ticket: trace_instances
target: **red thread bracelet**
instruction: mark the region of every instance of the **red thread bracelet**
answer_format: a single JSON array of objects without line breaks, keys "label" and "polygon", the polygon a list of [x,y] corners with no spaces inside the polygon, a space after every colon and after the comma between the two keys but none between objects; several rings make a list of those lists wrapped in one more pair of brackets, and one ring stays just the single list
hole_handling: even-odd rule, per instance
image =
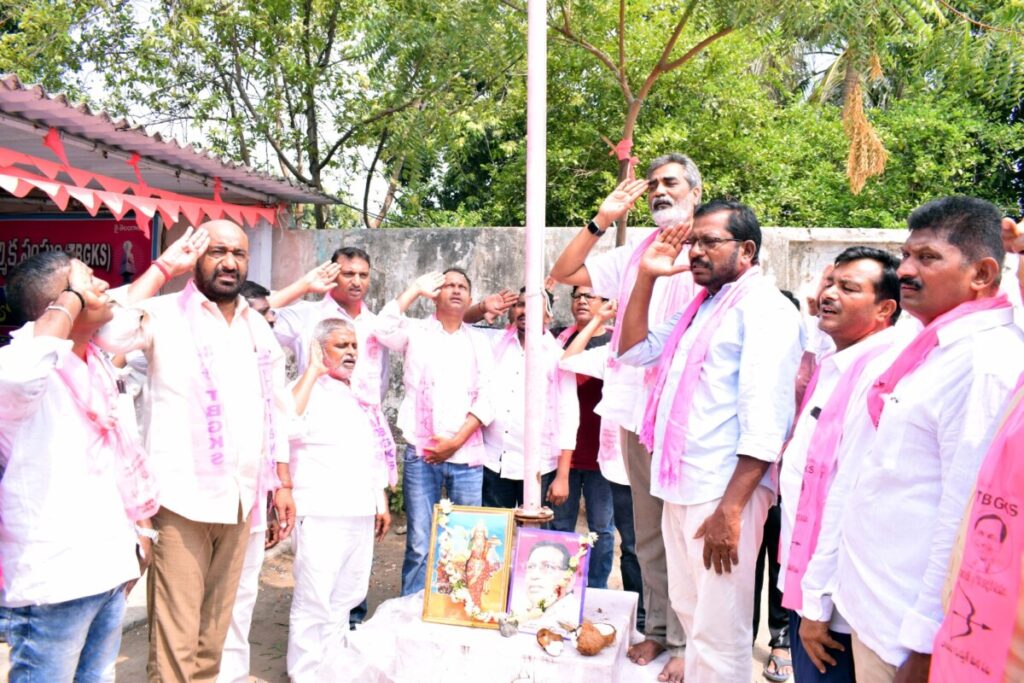
[{"label": "red thread bracelet", "polygon": [[159,270],[164,277],[166,282],[172,279],[170,273],[166,267],[157,260],[155,260],[151,264]]}]

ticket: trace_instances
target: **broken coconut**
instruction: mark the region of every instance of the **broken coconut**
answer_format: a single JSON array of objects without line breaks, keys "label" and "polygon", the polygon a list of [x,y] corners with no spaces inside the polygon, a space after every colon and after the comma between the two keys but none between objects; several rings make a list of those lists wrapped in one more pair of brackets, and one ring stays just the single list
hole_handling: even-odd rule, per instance
[{"label": "broken coconut", "polygon": [[597,655],[603,649],[614,642],[617,630],[611,624],[603,623],[595,624],[589,621],[584,621],[577,631],[576,638],[576,648],[582,655],[589,656]]},{"label": "broken coconut", "polygon": [[560,656],[564,648],[564,637],[546,628],[542,628],[536,633],[537,642],[548,655],[555,657]]}]

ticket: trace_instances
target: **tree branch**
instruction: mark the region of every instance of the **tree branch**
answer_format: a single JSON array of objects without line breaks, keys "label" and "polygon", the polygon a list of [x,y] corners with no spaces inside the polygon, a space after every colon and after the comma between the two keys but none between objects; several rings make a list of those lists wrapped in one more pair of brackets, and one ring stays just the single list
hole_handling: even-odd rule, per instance
[{"label": "tree branch", "polygon": [[666,65],[662,73],[666,73],[673,70],[684,64],[702,51],[714,42],[729,34],[734,31],[734,27],[727,27],[704,39],[694,46],[679,58]]},{"label": "tree branch", "polygon": [[624,80],[626,72],[625,35],[626,27],[625,20],[626,0],[620,0],[619,7],[618,40],[618,66],[620,75]]},{"label": "tree branch", "polygon": [[[258,121],[259,117],[258,113],[243,85],[243,80],[237,50],[237,36],[233,36],[231,42],[233,70],[233,80],[238,91],[240,99],[252,118]],[[305,184],[311,184],[311,180],[302,173],[287,157],[279,142],[270,133],[269,128],[264,126],[262,131],[267,141],[275,151],[281,161],[293,175],[296,179]]]},{"label": "tree branch", "polygon": [[651,70],[644,82],[638,94],[638,99],[644,100],[655,83],[665,71],[666,64],[680,36],[697,4],[698,0],[690,0],[680,19],[677,23],[672,34],[666,43],[658,60]]},{"label": "tree branch", "polygon": [[[632,101],[633,97],[624,72],[620,71],[609,55],[580,36],[573,32],[568,22],[567,13],[563,4],[562,11],[563,21],[562,25],[551,22],[547,22],[548,27],[559,34],[570,43],[582,48],[594,55],[613,75],[618,83],[625,99],[628,103]],[[526,9],[509,0],[498,0],[503,4],[518,12],[525,13]]]},{"label": "tree branch", "polygon": [[334,2],[332,8],[328,30],[325,45],[317,60],[317,66],[321,69],[325,69],[329,63],[337,28],[337,22],[338,12],[341,2]]},{"label": "tree branch", "polygon": [[367,228],[373,228],[370,222],[368,205],[371,186],[374,171],[389,134],[389,130],[385,127],[382,133],[373,158],[369,167],[367,174],[363,198],[363,220]]}]

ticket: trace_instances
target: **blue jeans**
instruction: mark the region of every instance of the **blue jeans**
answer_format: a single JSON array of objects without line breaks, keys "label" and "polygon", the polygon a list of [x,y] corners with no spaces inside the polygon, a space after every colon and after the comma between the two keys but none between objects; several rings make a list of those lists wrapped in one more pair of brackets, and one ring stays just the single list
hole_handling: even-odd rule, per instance
[{"label": "blue jeans", "polygon": [[445,462],[438,464],[427,464],[417,455],[413,446],[407,446],[404,456],[403,491],[407,520],[406,548],[402,571],[402,597],[424,589],[434,504],[440,503],[443,485],[448,499],[457,505],[481,506],[482,500],[483,467]]},{"label": "blue jeans", "polygon": [[614,525],[613,502],[610,484],[599,471],[592,471],[572,469],[569,474],[569,488],[568,497],[564,503],[554,508],[554,518],[550,526],[555,530],[575,532],[581,494],[585,500],[587,524],[590,531],[599,535],[590,555],[587,587],[606,589],[614,558]]},{"label": "blue jeans", "polygon": [[620,568],[624,590],[635,592],[639,595],[637,614],[637,629],[644,634],[645,618],[645,610],[643,600],[644,592],[641,568],[636,552],[636,538],[634,524],[632,495],[630,486],[609,482],[612,495],[614,524],[620,535]]},{"label": "blue jeans", "polygon": [[10,683],[38,681],[87,683],[113,680],[115,661],[119,650],[126,602],[123,585],[96,595],[48,605],[35,605],[13,608],[0,608],[0,628],[5,633],[11,648],[9,678]]},{"label": "blue jeans", "polygon": [[[522,505],[524,497],[523,480],[509,479],[503,477],[484,466],[483,471],[482,505],[486,507],[505,508],[510,508],[514,509]],[[555,476],[555,471],[541,475],[541,505],[545,503],[548,489]]]}]

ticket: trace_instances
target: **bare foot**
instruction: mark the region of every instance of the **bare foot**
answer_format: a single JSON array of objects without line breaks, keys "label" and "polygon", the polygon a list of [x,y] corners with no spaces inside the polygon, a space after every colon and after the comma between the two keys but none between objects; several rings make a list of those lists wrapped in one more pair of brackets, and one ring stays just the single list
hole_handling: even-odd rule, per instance
[{"label": "bare foot", "polygon": [[684,679],[684,661],[683,657],[671,657],[658,677],[658,681],[662,681],[672,683],[681,683]]},{"label": "bare foot", "polygon": [[632,662],[641,666],[645,666],[652,661],[666,649],[661,643],[648,639],[628,647],[627,656]]}]

